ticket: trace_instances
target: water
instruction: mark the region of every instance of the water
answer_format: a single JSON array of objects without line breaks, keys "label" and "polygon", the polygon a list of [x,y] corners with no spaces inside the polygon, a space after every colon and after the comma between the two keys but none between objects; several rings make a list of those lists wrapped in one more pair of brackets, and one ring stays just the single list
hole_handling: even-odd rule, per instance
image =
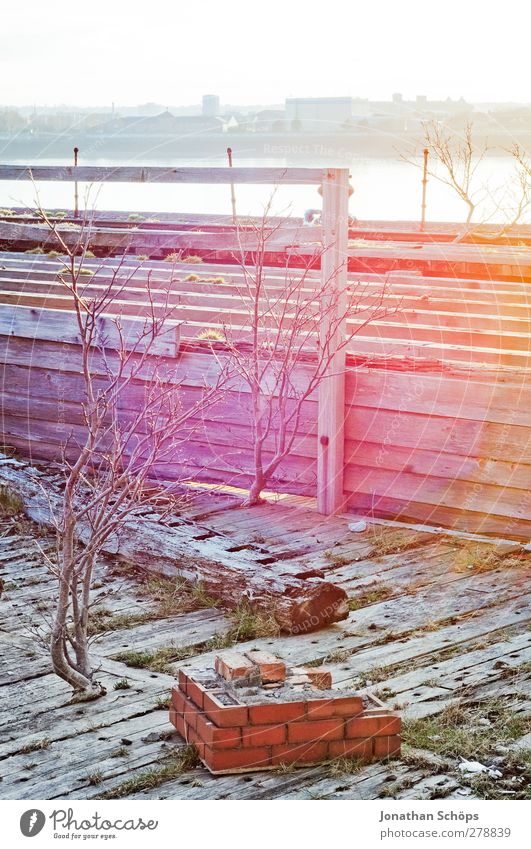
[{"label": "water", "polygon": [[[421,200],[421,169],[396,158],[353,158],[349,164],[355,191],[350,201],[350,214],[360,219],[419,220]],[[80,201],[90,208],[105,210],[231,214],[230,187],[226,185],[192,185],[188,184],[156,185],[110,183],[91,187],[80,186]],[[478,169],[477,180],[478,197],[484,200],[475,220],[504,220],[504,216],[497,207],[510,208],[515,205],[506,192],[513,166],[511,157],[486,157]],[[450,188],[430,177],[427,190],[427,221],[464,221],[466,214],[465,205]],[[306,208],[320,207],[321,200],[314,186],[290,186],[276,190],[271,213],[301,215]],[[236,185],[237,209],[239,215],[260,214],[271,195],[272,188],[268,186]],[[145,164],[167,166],[225,166],[225,159],[190,159],[154,160],[144,163],[139,159],[98,159],[84,159],[82,164],[108,166]],[[49,182],[38,184],[39,199],[44,208],[73,208],[73,185],[68,183]],[[30,182],[0,181],[0,206],[35,206],[35,188]],[[241,164],[247,167],[283,166],[294,165],[293,161],[260,158],[243,160]],[[64,165],[64,160],[39,158],[37,164]],[[305,161],[296,164],[308,166],[327,164]],[[26,161],[12,159],[12,164],[32,164]]]}]

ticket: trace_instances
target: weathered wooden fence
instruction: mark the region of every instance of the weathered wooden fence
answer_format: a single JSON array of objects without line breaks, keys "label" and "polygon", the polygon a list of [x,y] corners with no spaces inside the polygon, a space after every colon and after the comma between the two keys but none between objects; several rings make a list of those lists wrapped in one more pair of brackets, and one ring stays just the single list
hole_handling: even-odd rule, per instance
[{"label": "weathered wooden fence", "polygon": [[[396,270],[385,249],[380,252],[388,267],[380,275],[368,269],[347,275],[341,258],[346,248],[346,233],[334,233],[334,223],[345,218],[346,172],[312,172],[312,181],[324,183],[323,239],[330,247],[328,265],[304,275],[303,285],[310,289],[324,276],[336,273],[338,287],[357,287],[368,300],[380,292],[390,310],[399,310],[360,329],[334,367],[333,376],[306,403],[293,451],[276,473],[275,488],[285,491],[319,496],[320,509],[327,513],[344,504],[355,511],[528,539],[531,528],[531,390],[529,273],[531,252],[525,248],[496,250],[474,246],[444,246],[446,269],[456,256],[454,274],[422,276],[411,260],[411,267]],[[64,315],[72,306],[57,276],[61,264],[49,256],[5,252],[0,255],[0,344],[3,367],[1,432],[4,442],[36,457],[56,457],[67,440],[71,452],[82,433],[82,388],[79,376],[79,347]],[[206,328],[222,330],[227,324],[245,339],[248,311],[242,296],[242,269],[236,265],[204,262],[196,266],[146,260],[121,295],[120,312],[133,320],[142,313],[148,274],[154,287],[174,278],[171,290],[182,322],[179,336],[163,352],[182,386],[183,404],[193,404],[204,382],[214,382],[219,363],[197,336]],[[243,382],[233,382],[217,405],[208,411],[176,458],[157,472],[162,480],[187,476],[243,486],[250,482],[252,455],[249,421],[249,393]],[[117,259],[85,260],[94,273],[86,287],[88,295],[107,283]],[[489,264],[485,277],[458,276],[465,250],[474,267]],[[281,291],[286,277],[277,267],[266,268],[268,285]],[[192,251],[202,235],[190,231],[180,246]],[[294,234],[285,232],[278,240],[278,252],[286,251]],[[304,169],[297,169],[296,179],[311,180]],[[302,361],[297,369],[302,382],[306,367]],[[122,266],[138,267],[133,257]],[[351,247],[349,259],[361,252]],[[127,399],[134,409],[135,392]]]}]

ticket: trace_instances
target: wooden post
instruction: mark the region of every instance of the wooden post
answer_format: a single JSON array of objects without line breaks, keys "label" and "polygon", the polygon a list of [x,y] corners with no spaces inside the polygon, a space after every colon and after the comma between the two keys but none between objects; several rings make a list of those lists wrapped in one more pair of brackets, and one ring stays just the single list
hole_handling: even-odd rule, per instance
[{"label": "wooden post", "polygon": [[[346,331],[345,316],[347,301],[348,213],[348,198],[349,176],[348,169],[329,169],[325,174],[322,189],[323,201],[321,222],[322,226],[323,252],[321,260],[321,274],[322,286],[325,292],[321,328],[321,346],[328,341],[329,349],[333,354],[328,376],[320,382],[318,395],[318,449],[317,496],[318,512],[328,515],[343,509],[345,386],[345,349],[337,350],[340,341],[344,339]],[[327,307],[331,299],[335,305],[332,311]],[[335,324],[341,315],[342,320]]]}]

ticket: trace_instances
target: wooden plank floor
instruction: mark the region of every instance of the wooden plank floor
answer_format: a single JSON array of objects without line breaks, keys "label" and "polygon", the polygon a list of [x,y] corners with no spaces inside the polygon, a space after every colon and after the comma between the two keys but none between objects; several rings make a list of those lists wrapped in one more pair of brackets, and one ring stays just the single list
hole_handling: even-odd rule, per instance
[{"label": "wooden plank floor", "polygon": [[[49,661],[36,642],[35,633],[49,618],[55,582],[43,565],[42,551],[53,544],[52,538],[34,535],[30,526],[5,518],[0,523],[0,572],[5,588],[0,603],[0,798],[85,799],[114,793],[133,798],[190,799],[434,798],[490,795],[501,799],[523,793],[524,766],[499,766],[506,776],[487,790],[459,773],[459,752],[441,753],[436,743],[416,748],[413,731],[459,707],[463,712],[462,722],[488,726],[496,706],[518,720],[512,738],[494,739],[489,757],[507,759],[505,752],[517,752],[522,764],[530,760],[531,702],[531,590],[528,585],[531,556],[499,544],[466,540],[457,536],[376,523],[359,535],[348,531],[352,516],[320,517],[312,500],[288,495],[247,511],[233,509],[234,498],[202,492],[188,510],[191,531],[209,529],[253,553],[258,549],[278,559],[278,570],[289,570],[295,561],[319,568],[348,591],[352,609],[349,619],[320,632],[294,637],[276,636],[246,641],[243,646],[264,646],[294,663],[324,663],[333,669],[334,687],[354,686],[374,692],[402,710],[408,740],[400,760],[344,770],[328,765],[291,771],[215,777],[200,767],[161,779],[163,767],[185,744],[169,723],[163,706],[179,666],[208,666],[216,652],[209,647],[231,627],[230,615],[214,607],[160,617],[155,599],[145,591],[145,579],[103,562],[95,583],[94,595],[119,625],[100,636],[93,647],[108,694],[96,702],[83,705],[69,704],[69,689],[51,673]],[[134,667],[116,658],[123,652],[155,652],[164,648],[186,657],[161,671]],[[137,624],[123,628],[131,611],[139,615]]]}]

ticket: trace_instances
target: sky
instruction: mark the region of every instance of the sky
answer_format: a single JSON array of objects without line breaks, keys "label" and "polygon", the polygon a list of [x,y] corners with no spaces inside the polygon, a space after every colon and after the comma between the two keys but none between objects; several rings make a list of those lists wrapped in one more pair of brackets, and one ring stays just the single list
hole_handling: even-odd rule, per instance
[{"label": "sky", "polygon": [[327,0],[323,2],[292,0],[269,0],[260,4],[255,0],[187,0],[141,0],[90,0],[89,4],[70,0],[29,0],[2,4],[0,42],[0,103],[14,105],[131,105],[150,102],[172,105],[198,104],[203,93],[218,93],[223,104],[281,104],[286,96],[355,96],[389,100],[393,92],[402,92],[407,99],[423,93],[431,99],[464,97],[472,102],[506,101],[531,102],[531,80],[528,69],[529,4],[520,0],[505,4],[488,0],[445,0],[441,4],[424,0]]}]

